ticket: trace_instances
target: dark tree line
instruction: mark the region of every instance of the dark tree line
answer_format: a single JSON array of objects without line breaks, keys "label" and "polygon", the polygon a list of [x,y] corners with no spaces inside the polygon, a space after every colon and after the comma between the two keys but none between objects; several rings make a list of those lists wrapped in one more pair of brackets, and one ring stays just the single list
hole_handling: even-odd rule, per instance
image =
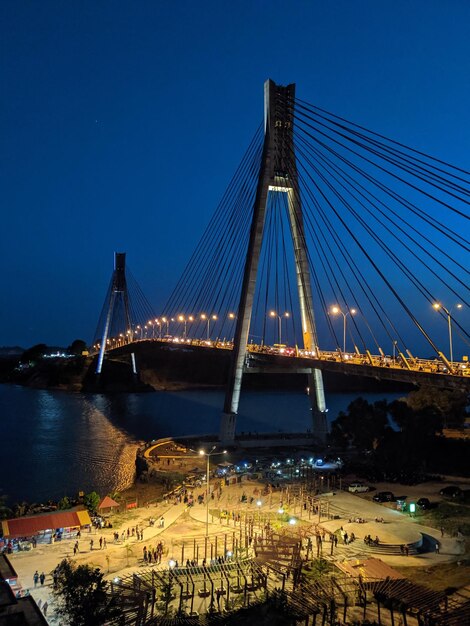
[{"label": "dark tree line", "polygon": [[443,429],[447,427],[458,428],[462,426],[467,415],[468,395],[463,392],[422,389],[410,394],[406,399],[396,400],[389,403],[384,400],[371,403],[362,398],[358,398],[349,405],[346,412],[341,412],[332,424],[330,443],[344,450],[354,450],[365,457],[369,466],[386,473],[421,472],[446,472],[467,475],[470,470],[467,460],[470,452],[470,442],[462,440],[450,440],[442,436]]}]

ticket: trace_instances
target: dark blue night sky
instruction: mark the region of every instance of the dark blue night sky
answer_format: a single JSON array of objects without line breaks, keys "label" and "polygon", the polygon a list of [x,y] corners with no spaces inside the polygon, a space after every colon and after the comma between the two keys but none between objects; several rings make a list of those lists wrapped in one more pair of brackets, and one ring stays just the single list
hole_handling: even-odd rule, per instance
[{"label": "dark blue night sky", "polygon": [[2,302],[0,308],[0,345],[68,344],[78,336],[88,341],[93,335],[111,274],[114,250],[127,252],[129,266],[156,311],[163,306],[226,187],[263,115],[263,83],[268,77],[282,84],[296,82],[298,97],[469,170],[470,147],[470,3],[466,0],[387,0],[277,1],[93,1],[67,2],[7,0],[0,5],[1,84],[0,147]]}]

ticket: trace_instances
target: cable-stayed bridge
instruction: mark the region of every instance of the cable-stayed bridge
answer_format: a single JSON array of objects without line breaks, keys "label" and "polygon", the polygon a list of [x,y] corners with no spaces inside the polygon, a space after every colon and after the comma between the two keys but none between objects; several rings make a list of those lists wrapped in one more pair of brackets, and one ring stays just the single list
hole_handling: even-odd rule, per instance
[{"label": "cable-stayed bridge", "polygon": [[[231,366],[222,418],[221,440],[233,440],[243,373],[251,371],[302,371],[308,375],[315,433],[326,434],[326,404],[321,371],[328,370],[448,387],[470,388],[470,369],[461,349],[470,346],[470,337],[465,326],[469,308],[469,222],[470,172],[452,165],[327,112],[296,97],[294,84],[284,87],[267,80],[265,87],[265,114],[189,262],[162,310],[156,314],[126,272],[124,255],[116,255],[114,271],[96,335],[97,373],[101,370],[106,349],[130,350],[139,341],[226,350],[231,350]],[[425,358],[418,358],[415,346],[419,346]]]}]

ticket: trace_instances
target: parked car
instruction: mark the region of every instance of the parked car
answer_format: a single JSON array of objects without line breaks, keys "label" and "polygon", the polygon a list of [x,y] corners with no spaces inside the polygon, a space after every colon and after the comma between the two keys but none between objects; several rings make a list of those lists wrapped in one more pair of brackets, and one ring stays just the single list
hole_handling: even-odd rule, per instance
[{"label": "parked car", "polygon": [[416,503],[419,508],[423,510],[427,510],[433,508],[432,504],[428,498],[424,497],[418,499]]},{"label": "parked car", "polygon": [[447,497],[456,498],[462,496],[462,491],[458,486],[452,485],[450,485],[440,490],[439,494],[442,496]]},{"label": "parked car", "polygon": [[384,492],[379,492],[373,496],[373,500],[377,502],[388,502],[395,501],[396,499],[393,493],[389,491],[382,491]]},{"label": "parked car", "polygon": [[355,483],[350,484],[348,488],[348,491],[352,493],[364,493],[370,491],[370,487],[364,484],[359,482],[355,482]]}]

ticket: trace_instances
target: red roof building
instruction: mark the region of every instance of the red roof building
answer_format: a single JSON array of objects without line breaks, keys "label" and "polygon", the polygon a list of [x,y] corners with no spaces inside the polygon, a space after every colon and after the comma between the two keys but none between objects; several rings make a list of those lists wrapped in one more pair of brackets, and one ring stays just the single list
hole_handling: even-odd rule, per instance
[{"label": "red roof building", "polygon": [[68,511],[61,511],[31,516],[26,516],[2,521],[3,534],[5,538],[15,538],[32,536],[42,531],[51,530],[55,530],[61,528],[70,528],[79,527],[91,524],[91,520],[87,510],[70,510]]}]

